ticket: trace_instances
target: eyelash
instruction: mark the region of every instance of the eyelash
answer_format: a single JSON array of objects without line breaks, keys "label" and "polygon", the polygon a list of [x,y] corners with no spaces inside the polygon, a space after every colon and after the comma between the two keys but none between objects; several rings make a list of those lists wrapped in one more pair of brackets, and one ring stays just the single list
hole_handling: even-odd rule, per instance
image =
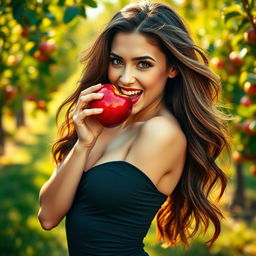
[{"label": "eyelash", "polygon": [[[153,66],[150,62],[146,61],[140,61],[139,64],[142,63],[147,65],[147,67],[141,67],[139,68],[144,69],[149,68]],[[122,61],[120,59],[116,58],[110,58],[110,63],[111,61],[112,65],[118,65],[120,64],[115,64],[114,62],[115,60],[120,61]]]}]

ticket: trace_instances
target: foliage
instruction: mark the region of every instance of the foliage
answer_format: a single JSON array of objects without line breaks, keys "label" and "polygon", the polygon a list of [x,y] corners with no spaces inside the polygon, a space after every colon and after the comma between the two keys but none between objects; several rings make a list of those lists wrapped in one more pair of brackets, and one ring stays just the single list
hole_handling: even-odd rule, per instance
[{"label": "foliage", "polygon": [[[35,102],[35,109],[47,111],[47,104],[51,99],[50,93],[56,91],[61,83],[72,71],[72,54],[76,48],[74,42],[69,38],[78,22],[77,16],[86,18],[86,6],[97,7],[95,0],[68,1],[64,0],[52,1],[47,0],[43,1],[32,0],[34,1],[5,0],[1,2],[0,13],[0,107],[6,106],[11,112],[15,112],[19,110],[24,99]],[[58,68],[60,65],[62,72]]]},{"label": "foliage", "polygon": [[[234,160],[239,163],[247,161],[251,162],[255,164],[256,158],[256,66],[255,68],[256,61],[255,57],[256,53],[256,21],[255,17],[256,11],[254,7],[254,1],[242,0],[244,1],[227,1],[222,13],[223,23],[219,36],[212,41],[209,49],[213,56],[211,63],[222,79],[224,99],[228,101],[230,109],[234,117],[232,129],[234,136]],[[255,170],[252,174],[256,175]]]}]

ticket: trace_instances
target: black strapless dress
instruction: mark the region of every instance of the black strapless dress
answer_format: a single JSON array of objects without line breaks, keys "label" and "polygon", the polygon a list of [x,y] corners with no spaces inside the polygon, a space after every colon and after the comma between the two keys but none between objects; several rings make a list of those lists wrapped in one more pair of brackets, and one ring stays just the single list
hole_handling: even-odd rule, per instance
[{"label": "black strapless dress", "polygon": [[95,166],[83,173],[72,205],[66,217],[66,232],[69,254],[71,256],[149,256],[144,250],[144,245],[143,240],[147,233],[154,217],[167,198],[167,196],[160,192],[153,183],[148,176],[135,166],[125,161],[112,161]]}]

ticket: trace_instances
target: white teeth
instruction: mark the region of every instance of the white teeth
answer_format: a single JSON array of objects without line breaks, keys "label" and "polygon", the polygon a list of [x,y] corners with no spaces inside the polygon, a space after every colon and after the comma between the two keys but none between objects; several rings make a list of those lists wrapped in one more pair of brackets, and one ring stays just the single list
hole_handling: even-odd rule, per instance
[{"label": "white teeth", "polygon": [[121,88],[121,92],[126,95],[133,95],[138,94],[141,92],[139,91],[125,91],[125,90]]}]

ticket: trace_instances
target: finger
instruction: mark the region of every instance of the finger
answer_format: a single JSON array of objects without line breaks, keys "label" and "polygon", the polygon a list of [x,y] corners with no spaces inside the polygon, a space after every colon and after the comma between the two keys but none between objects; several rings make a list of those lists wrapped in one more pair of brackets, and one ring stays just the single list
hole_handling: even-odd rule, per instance
[{"label": "finger", "polygon": [[100,89],[103,85],[100,83],[99,84],[92,86],[91,86],[88,88],[87,88],[84,90],[80,92],[80,96],[82,96],[96,91]]},{"label": "finger", "polygon": [[73,120],[75,123],[79,123],[80,121],[85,119],[86,117],[99,114],[103,112],[103,108],[94,108],[92,109],[85,109],[78,114],[73,114]]},{"label": "finger", "polygon": [[99,114],[103,112],[103,108],[94,108],[92,109],[85,109],[79,114],[79,118],[84,119],[85,117]]},{"label": "finger", "polygon": [[90,101],[94,100],[98,100],[104,97],[104,94],[102,93],[90,93],[90,94],[83,96],[82,96],[79,98],[78,107],[79,110],[83,109],[87,106]]}]

